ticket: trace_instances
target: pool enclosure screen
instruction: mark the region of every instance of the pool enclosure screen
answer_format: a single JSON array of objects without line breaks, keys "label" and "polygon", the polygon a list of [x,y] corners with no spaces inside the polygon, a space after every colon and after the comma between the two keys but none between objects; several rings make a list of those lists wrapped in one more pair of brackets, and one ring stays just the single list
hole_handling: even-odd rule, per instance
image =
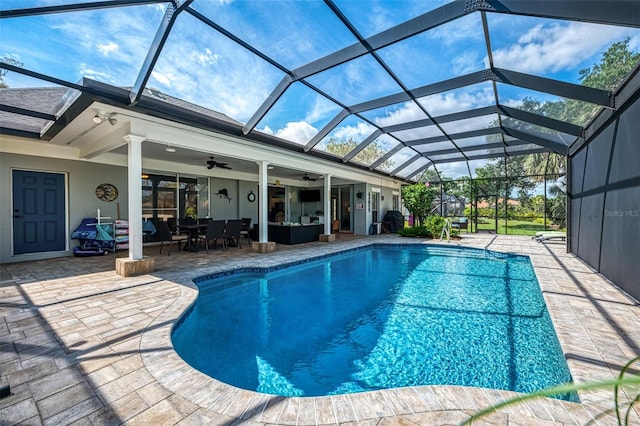
[{"label": "pool enclosure screen", "polygon": [[[348,171],[407,184],[420,182],[429,170],[454,178],[475,178],[475,169],[489,159],[553,152],[568,158],[568,248],[635,296],[639,297],[639,160],[638,53],[640,49],[640,2],[633,0],[566,0],[544,1],[503,0],[363,1],[330,0],[301,2],[284,0],[219,2],[200,0],[3,0],[0,9],[2,36],[0,67],[0,134],[25,139],[61,150],[73,145],[87,156],[117,152],[121,145],[79,146],[84,138],[64,138],[75,119],[91,112],[87,122],[120,131],[125,114],[163,119],[196,130],[204,130],[250,142],[287,155],[294,152]],[[611,47],[629,50],[631,63],[613,82],[588,78]],[[356,218],[352,212],[342,215],[342,229],[351,229]],[[96,103],[117,108],[124,117],[93,109]],[[571,103],[581,114],[561,114],[560,103]],[[1,216],[6,222],[11,215],[8,206]],[[200,151],[217,152],[213,143]],[[254,165],[256,158],[235,158]]]},{"label": "pool enclosure screen", "polygon": [[624,290],[636,298],[640,299],[640,206],[640,97],[638,93],[640,73],[630,83],[618,99],[626,100],[615,113],[605,114],[594,125],[593,136],[569,156],[569,249]]}]

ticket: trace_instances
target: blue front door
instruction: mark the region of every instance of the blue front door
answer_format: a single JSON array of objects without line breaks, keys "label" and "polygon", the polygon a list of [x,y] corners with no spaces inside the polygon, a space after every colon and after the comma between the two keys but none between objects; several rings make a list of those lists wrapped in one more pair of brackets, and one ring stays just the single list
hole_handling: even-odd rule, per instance
[{"label": "blue front door", "polygon": [[65,178],[64,174],[14,170],[12,175],[13,185],[13,238],[14,255],[21,254],[65,250],[66,246],[65,209]]}]

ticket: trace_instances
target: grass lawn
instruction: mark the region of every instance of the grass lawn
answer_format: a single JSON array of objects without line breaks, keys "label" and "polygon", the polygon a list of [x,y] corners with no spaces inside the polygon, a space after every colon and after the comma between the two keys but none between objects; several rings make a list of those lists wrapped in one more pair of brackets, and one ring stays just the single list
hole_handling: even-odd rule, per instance
[{"label": "grass lawn", "polygon": [[[507,234],[516,235],[528,235],[532,236],[536,234],[536,232],[545,230],[543,224],[531,221],[513,220],[508,220],[508,225]],[[478,218],[478,230],[495,230],[495,220],[491,219],[484,219]],[[498,234],[505,234],[505,223],[504,219],[498,219]],[[547,226],[547,230],[552,230],[548,222]]]},{"label": "grass lawn", "polygon": [[[545,231],[543,224],[532,221],[515,220],[509,219],[508,224],[507,234],[514,235],[523,235],[534,236],[539,231]],[[483,231],[491,230],[495,232],[495,220],[492,218],[478,218],[478,230]],[[498,219],[498,234],[505,234],[505,223],[504,219]],[[556,231],[560,229],[550,227],[550,220],[547,223],[547,231]],[[405,220],[404,226],[407,227],[409,226],[408,222]],[[462,230],[461,234],[464,235],[466,231]]]}]

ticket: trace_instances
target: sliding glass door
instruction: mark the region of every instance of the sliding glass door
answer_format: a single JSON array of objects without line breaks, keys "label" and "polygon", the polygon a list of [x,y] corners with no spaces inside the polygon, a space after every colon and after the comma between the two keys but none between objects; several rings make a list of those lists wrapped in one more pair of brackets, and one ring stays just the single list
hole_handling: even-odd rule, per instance
[{"label": "sliding glass door", "polygon": [[207,177],[196,177],[151,173],[144,173],[142,179],[142,213],[144,218],[161,219],[165,221],[170,221],[185,217],[200,218],[211,217],[209,202],[209,185]]},{"label": "sliding glass door", "polygon": [[332,220],[340,220],[340,231],[352,231],[353,216],[352,205],[352,186],[350,185],[345,186],[333,187],[331,191],[332,197],[332,215],[331,213]]}]

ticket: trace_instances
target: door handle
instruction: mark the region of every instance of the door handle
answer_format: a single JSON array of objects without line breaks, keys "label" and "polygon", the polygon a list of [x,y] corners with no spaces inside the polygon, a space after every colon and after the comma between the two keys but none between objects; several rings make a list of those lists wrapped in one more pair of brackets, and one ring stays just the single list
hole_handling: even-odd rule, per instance
[{"label": "door handle", "polygon": [[16,219],[23,217],[22,215],[14,215],[13,217]]}]

